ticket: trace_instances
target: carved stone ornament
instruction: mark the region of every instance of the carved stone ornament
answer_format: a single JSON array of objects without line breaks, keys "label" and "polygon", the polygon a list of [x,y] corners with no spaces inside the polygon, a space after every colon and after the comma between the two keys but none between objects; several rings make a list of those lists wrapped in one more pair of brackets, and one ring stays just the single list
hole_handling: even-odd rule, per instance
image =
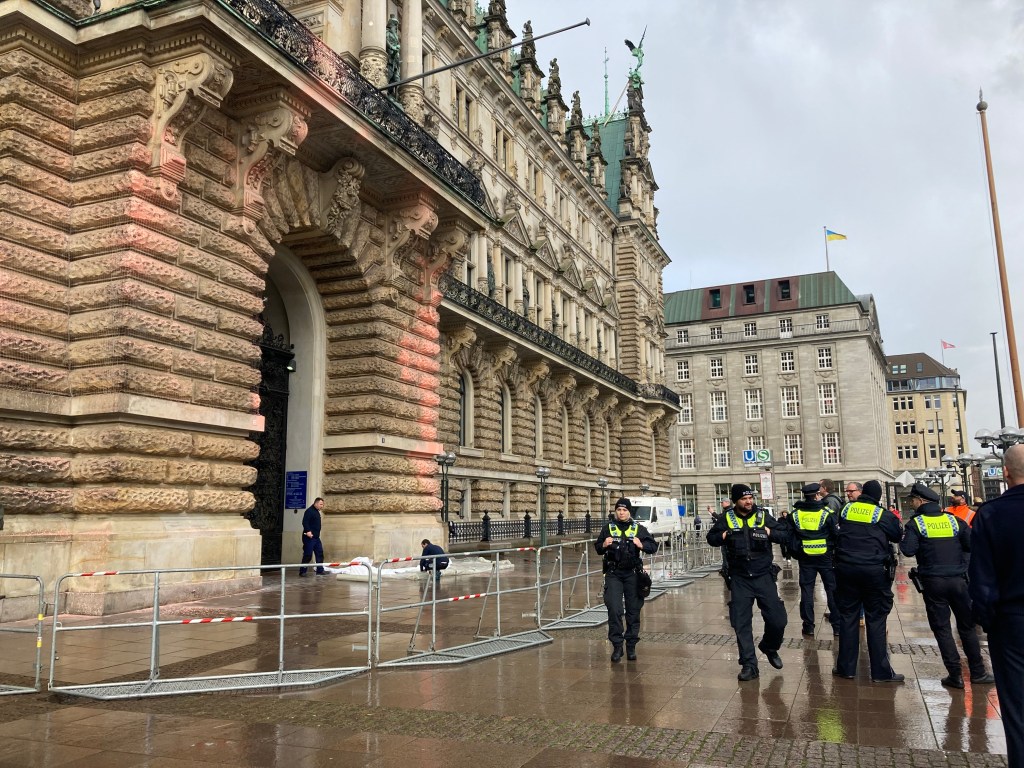
[{"label": "carved stone ornament", "polygon": [[448,361],[451,362],[464,350],[470,349],[475,343],[477,339],[476,328],[474,325],[468,323],[447,331],[446,338]]},{"label": "carved stone ornament", "polygon": [[[243,214],[258,221],[262,216],[264,206],[261,194],[264,181],[282,154],[293,155],[308,133],[306,119],[310,111],[281,91],[276,91],[258,97],[250,102],[253,109],[239,119],[243,129],[239,138],[237,203]],[[244,110],[246,105],[242,104],[239,111]]]},{"label": "carved stone ornament", "polygon": [[422,283],[424,291],[423,298],[424,302],[440,303],[442,296],[439,291],[433,290],[437,275],[446,270],[452,262],[465,257],[469,239],[469,230],[455,222],[447,222],[435,232],[428,245],[428,253],[423,265]]},{"label": "carved stone ornament", "polygon": [[199,53],[168,62],[157,67],[154,95],[155,109],[152,119],[153,125],[151,144],[151,174],[165,178],[175,186],[184,178],[185,166],[182,144],[187,131],[197,123],[208,106],[218,109],[233,83],[233,73],[226,62],[208,53]]},{"label": "carved stone ornament", "polygon": [[326,216],[326,231],[335,238],[340,245],[347,249],[351,246],[361,211],[361,202],[359,196],[361,181],[365,172],[364,166],[353,158],[344,158],[338,164],[335,173],[336,186]]},{"label": "carved stone ornament", "polygon": [[376,49],[369,49],[360,54],[360,74],[376,87],[379,88],[386,86],[387,74],[387,54],[383,51]]}]

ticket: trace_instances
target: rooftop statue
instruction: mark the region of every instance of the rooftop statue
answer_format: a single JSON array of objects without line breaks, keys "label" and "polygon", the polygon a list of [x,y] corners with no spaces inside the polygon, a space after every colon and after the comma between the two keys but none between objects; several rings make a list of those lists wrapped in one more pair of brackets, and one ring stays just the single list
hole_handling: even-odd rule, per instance
[{"label": "rooftop statue", "polygon": [[638,89],[643,83],[640,71],[644,60],[643,43],[646,33],[646,27],[639,44],[635,46],[628,38],[624,41],[627,46],[636,60],[636,64],[629,72],[629,79],[631,84]]},{"label": "rooftop statue", "polygon": [[551,96],[556,96],[561,94],[561,83],[559,70],[559,66],[557,62],[557,58],[553,58],[550,63],[550,70],[548,82],[548,94]]}]

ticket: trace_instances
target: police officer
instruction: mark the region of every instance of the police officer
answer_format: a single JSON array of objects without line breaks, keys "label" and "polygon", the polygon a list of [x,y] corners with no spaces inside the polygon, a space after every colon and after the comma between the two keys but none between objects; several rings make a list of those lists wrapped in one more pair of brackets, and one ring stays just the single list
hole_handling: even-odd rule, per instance
[{"label": "police officer", "polygon": [[993,684],[995,679],[985,668],[973,619],[966,578],[968,562],[966,556],[970,549],[971,528],[968,524],[951,513],[942,511],[939,506],[939,496],[924,484],[916,483],[908,496],[916,514],[907,525],[900,549],[905,556],[917,558],[917,581],[922,591],[929,624],[938,644],[940,653],[949,674],[940,681],[943,686],[960,689],[964,688],[960,659],[950,628],[950,611],[954,615],[971,676],[971,684]]},{"label": "police officer", "polygon": [[839,634],[839,614],[835,602],[836,579],[833,564],[833,555],[838,532],[836,517],[819,498],[820,484],[812,483],[802,487],[803,500],[795,504],[788,519],[793,540],[793,550],[799,562],[799,583],[801,592],[800,609],[803,635],[813,637],[815,630],[814,591],[816,582],[819,575],[825,590],[829,619],[835,636]]},{"label": "police officer", "polygon": [[[622,658],[624,642],[628,661],[637,659],[635,648],[639,638],[640,617],[643,601],[638,592],[638,569],[642,568],[642,551],[652,555],[658,550],[658,543],[644,526],[633,520],[631,516],[631,503],[628,498],[620,498],[615,505],[612,518],[602,529],[595,542],[596,553],[604,556],[604,599],[608,614],[608,639],[613,644],[612,662],[618,662]],[[623,616],[625,608],[626,630],[623,634]]]},{"label": "police officer", "polygon": [[773,539],[778,539],[780,543],[788,539],[785,531],[770,514],[755,505],[752,490],[744,484],[734,484],[731,488],[732,507],[719,518],[707,533],[706,540],[712,546],[724,548],[731,587],[730,622],[736,633],[741,669],[737,679],[744,682],[759,678],[759,673],[753,638],[752,618],[755,599],[765,624],[764,634],[757,647],[775,669],[782,669],[783,663],[779,653],[787,620],[785,607],[779,597],[775,581],[777,570],[773,563]]},{"label": "police officer", "polygon": [[903,682],[904,676],[893,671],[890,663],[886,641],[886,621],[893,605],[891,570],[894,566],[889,542],[899,542],[902,534],[899,519],[878,504],[883,491],[879,482],[872,480],[864,483],[859,500],[847,504],[839,514],[839,533],[836,550],[835,565],[837,586],[836,602],[840,615],[839,653],[833,675],[849,679],[855,678],[859,650],[859,613],[864,610],[872,682]]}]

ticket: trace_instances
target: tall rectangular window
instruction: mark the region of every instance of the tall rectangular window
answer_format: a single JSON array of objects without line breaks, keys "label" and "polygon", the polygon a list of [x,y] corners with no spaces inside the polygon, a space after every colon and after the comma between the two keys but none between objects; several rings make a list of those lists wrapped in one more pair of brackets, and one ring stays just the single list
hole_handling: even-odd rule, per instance
[{"label": "tall rectangular window", "polygon": [[805,462],[803,458],[802,437],[800,434],[786,434],[784,437],[784,442],[785,460],[787,465],[801,465]]},{"label": "tall rectangular window", "polygon": [[677,364],[676,381],[690,381],[690,364],[689,360],[677,360]]},{"label": "tall rectangular window", "polygon": [[757,354],[746,354],[744,360],[744,375],[759,375],[759,359]]},{"label": "tall rectangular window", "polygon": [[724,365],[723,358],[717,357],[709,358],[709,375],[711,379],[724,378]]},{"label": "tall rectangular window", "polygon": [[833,368],[833,356],[831,347],[821,347],[817,349],[818,367],[819,370],[829,370]]},{"label": "tall rectangular window", "polygon": [[754,304],[756,295],[755,289],[755,285],[750,284],[750,285],[743,285],[744,299],[744,304]]},{"label": "tall rectangular window", "polygon": [[462,86],[456,83],[455,88],[455,102],[453,110],[456,121],[460,130],[468,134],[472,126],[471,119],[471,112],[473,108],[473,100]]},{"label": "tall rectangular window", "polygon": [[713,422],[724,422],[728,420],[728,416],[727,393],[723,391],[712,391],[710,394],[710,420]]},{"label": "tall rectangular window", "polygon": [[779,300],[789,300],[791,297],[791,289],[790,280],[778,280],[779,296]]},{"label": "tall rectangular window", "polygon": [[830,319],[829,314],[825,313],[816,315],[815,328],[820,331],[823,330],[828,330],[830,327]]},{"label": "tall rectangular window", "polygon": [[687,329],[677,329],[676,334],[676,340],[677,344],[688,344],[689,340],[689,334]]},{"label": "tall rectangular window", "polygon": [[940,409],[942,406],[942,399],[940,394],[936,394],[933,399],[933,404],[935,409]]},{"label": "tall rectangular window", "polygon": [[838,432],[827,432],[822,434],[822,460],[824,465],[834,465],[842,463],[842,459],[840,443],[840,437]]},{"label": "tall rectangular window", "polygon": [[709,330],[710,336],[711,341],[721,341],[723,338],[723,331],[721,326],[711,326]]},{"label": "tall rectangular window", "polygon": [[709,302],[710,308],[715,309],[721,308],[721,289],[709,289]]},{"label": "tall rectangular window", "polygon": [[729,443],[729,437],[717,437],[712,439],[712,448],[713,468],[718,469],[726,469],[730,467]]},{"label": "tall rectangular window", "polygon": [[680,395],[680,411],[678,417],[678,424],[693,424],[693,397],[692,393],[684,393]]},{"label": "tall rectangular window", "polygon": [[791,337],[793,332],[793,323],[792,318],[780,318],[779,323],[779,327],[780,337],[785,338]]},{"label": "tall rectangular window", "polygon": [[756,451],[765,449],[765,437],[762,435],[753,435],[747,437],[746,445],[746,449]]},{"label": "tall rectangular window", "polygon": [[745,411],[747,420],[759,420],[763,419],[763,402],[762,389],[748,389],[744,390],[745,396]]},{"label": "tall rectangular window", "polygon": [[679,440],[679,469],[696,469],[694,438],[683,438]]},{"label": "tall rectangular window", "polygon": [[744,338],[757,338],[757,322],[744,322]]},{"label": "tall rectangular window", "polygon": [[780,372],[785,373],[790,373],[795,372],[796,368],[795,363],[795,352],[790,350],[780,351]]},{"label": "tall rectangular window", "polygon": [[831,416],[836,415],[836,383],[825,383],[818,385],[819,416]]},{"label": "tall rectangular window", "polygon": [[798,417],[800,413],[799,390],[799,386],[783,386],[780,391],[781,397],[782,417]]}]

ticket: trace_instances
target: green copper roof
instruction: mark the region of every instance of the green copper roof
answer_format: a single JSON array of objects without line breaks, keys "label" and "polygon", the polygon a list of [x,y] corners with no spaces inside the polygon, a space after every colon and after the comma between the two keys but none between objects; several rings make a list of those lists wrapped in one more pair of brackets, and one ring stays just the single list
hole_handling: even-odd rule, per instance
[{"label": "green copper roof", "polygon": [[607,163],[605,173],[606,199],[609,206],[613,211],[618,211],[618,200],[620,192],[621,180],[620,163],[624,156],[624,144],[627,122],[623,114],[615,114],[606,122],[601,118],[597,118],[592,122],[584,124],[589,134],[593,135],[596,131],[600,132],[602,154]]},{"label": "green copper roof", "polygon": [[[763,313],[844,305],[859,301],[835,272],[830,272],[766,279],[714,286],[669,293],[665,296],[664,314],[666,325],[739,316],[752,316]],[[755,286],[756,298],[753,305],[743,304],[744,286]],[[721,308],[711,309],[711,293],[714,289],[720,291]],[[780,283],[789,282],[791,300],[780,300],[782,290]]]}]

